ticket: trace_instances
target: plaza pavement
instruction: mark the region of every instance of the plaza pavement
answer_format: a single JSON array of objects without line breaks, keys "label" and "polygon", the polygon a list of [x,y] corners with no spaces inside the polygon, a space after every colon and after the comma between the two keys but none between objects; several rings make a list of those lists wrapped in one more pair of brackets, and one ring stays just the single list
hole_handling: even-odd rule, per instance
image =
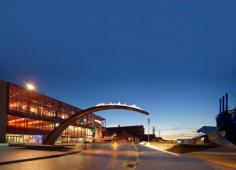
[{"label": "plaza pavement", "polygon": [[40,150],[26,149],[23,147],[16,147],[0,148],[0,165],[3,165],[8,164],[34,160],[51,158],[56,157],[62,156],[79,153],[80,152],[83,150],[83,145],[77,145],[73,147],[68,147],[64,149],[56,150]]},{"label": "plaza pavement", "polygon": [[[105,144],[97,145],[81,152],[73,154],[56,157],[46,158],[47,155],[51,155],[58,154],[66,152],[68,153],[75,150],[75,148],[69,151],[43,151],[19,149],[13,148],[5,152],[6,156],[14,158],[22,157],[22,155],[29,158],[37,156],[45,156],[45,159],[38,159],[34,160],[8,164],[0,165],[0,170],[19,170],[23,169],[48,170],[60,170],[67,169],[74,170],[72,169],[81,170],[124,170],[128,169],[147,170],[154,170],[158,169],[163,170],[231,170],[235,168],[229,168],[226,166],[222,166],[187,155],[177,155],[166,152],[161,151],[156,149],[141,145],[125,144],[118,144]],[[1,158],[5,153],[0,153]],[[77,150],[82,149],[80,146]]]}]

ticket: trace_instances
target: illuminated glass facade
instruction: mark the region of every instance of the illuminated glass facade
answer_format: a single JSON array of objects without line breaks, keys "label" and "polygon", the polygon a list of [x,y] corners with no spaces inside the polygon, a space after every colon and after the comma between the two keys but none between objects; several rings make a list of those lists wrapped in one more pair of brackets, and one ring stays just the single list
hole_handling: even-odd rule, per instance
[{"label": "illuminated glass facade", "polygon": [[[11,83],[1,81],[1,83],[7,83],[7,95],[6,99],[8,104],[6,109],[6,126],[5,135],[7,143],[42,143],[43,138],[51,131],[60,124],[63,119],[66,119],[73,114],[81,110],[80,109],[65,103],[49,97],[34,91],[32,91]],[[98,135],[92,133],[97,131],[93,129],[100,128],[104,125],[105,119],[94,114],[90,113],[69,126],[61,135],[57,142],[58,143],[74,143],[79,142],[83,140],[92,140],[93,137]],[[0,89],[0,98],[4,89]],[[2,111],[1,115],[4,114]],[[1,123],[4,124],[3,120]]]}]

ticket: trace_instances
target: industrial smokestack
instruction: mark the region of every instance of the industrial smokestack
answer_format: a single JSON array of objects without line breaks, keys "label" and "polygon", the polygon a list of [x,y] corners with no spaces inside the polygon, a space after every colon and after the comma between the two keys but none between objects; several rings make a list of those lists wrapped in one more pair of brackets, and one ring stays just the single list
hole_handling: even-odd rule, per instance
[{"label": "industrial smokestack", "polygon": [[225,99],[224,101],[224,96],[222,96],[222,112],[224,112],[225,106],[225,102],[224,104]]},{"label": "industrial smokestack", "polygon": [[221,108],[222,104],[221,97],[219,100],[219,113],[223,112],[222,111],[222,106]]},{"label": "industrial smokestack", "polygon": [[225,103],[226,107],[225,110],[228,111],[228,93],[226,93],[225,96],[225,101],[226,99]]}]

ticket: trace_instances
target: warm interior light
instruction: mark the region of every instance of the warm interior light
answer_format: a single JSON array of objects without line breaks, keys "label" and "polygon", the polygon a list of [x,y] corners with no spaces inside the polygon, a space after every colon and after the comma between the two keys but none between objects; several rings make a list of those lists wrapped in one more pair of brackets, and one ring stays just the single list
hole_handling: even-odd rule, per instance
[{"label": "warm interior light", "polygon": [[113,150],[117,150],[118,146],[118,144],[119,143],[116,142],[112,143],[112,148]]},{"label": "warm interior light", "polygon": [[102,124],[102,122],[98,120],[95,119],[94,121],[100,124]]},{"label": "warm interior light", "polygon": [[28,90],[35,90],[35,86],[31,83],[29,82],[25,84],[27,85],[26,86]]}]

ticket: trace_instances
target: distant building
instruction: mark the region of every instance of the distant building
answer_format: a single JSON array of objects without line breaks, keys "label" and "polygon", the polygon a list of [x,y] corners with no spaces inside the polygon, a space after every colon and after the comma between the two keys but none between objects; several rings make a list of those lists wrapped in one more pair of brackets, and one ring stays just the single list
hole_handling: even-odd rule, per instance
[{"label": "distant building", "polygon": [[179,144],[195,144],[195,140],[193,139],[176,139],[176,142]]},{"label": "distant building", "polygon": [[216,118],[216,122],[217,126],[216,127],[208,126],[204,126],[197,131],[207,135],[208,141],[221,145],[227,146],[232,144],[229,142],[236,143],[236,108],[231,110],[229,110],[228,105],[228,95],[226,92],[226,95],[221,97],[219,104],[219,112]]},{"label": "distant building", "polygon": [[204,143],[212,144],[216,144],[222,146],[229,146],[233,144],[227,140],[228,139],[224,138],[224,135],[220,132],[218,127],[208,126],[204,126],[202,127],[196,132],[203,133],[205,134],[200,137],[203,139]]},{"label": "distant building", "polygon": [[[148,138],[149,138],[149,141],[153,141],[153,140],[156,140],[156,137],[155,134],[150,134],[148,135],[148,134],[146,134],[144,135],[143,141],[148,141]],[[149,136],[149,137],[148,137]]]},{"label": "distant building", "polygon": [[139,125],[135,126],[127,126],[109,127],[105,129],[104,136],[107,137],[112,136],[118,141],[133,141],[137,142],[143,140],[144,136],[144,127],[142,125]]}]

